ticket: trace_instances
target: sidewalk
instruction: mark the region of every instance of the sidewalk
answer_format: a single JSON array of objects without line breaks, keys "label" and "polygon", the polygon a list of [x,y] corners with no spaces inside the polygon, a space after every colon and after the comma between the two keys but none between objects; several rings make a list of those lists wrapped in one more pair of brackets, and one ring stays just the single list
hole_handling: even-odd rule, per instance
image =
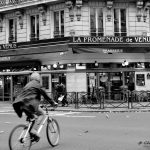
[{"label": "sidewalk", "polygon": [[[69,111],[74,112],[99,112],[104,113],[109,112],[107,113],[116,112],[150,112],[150,107],[143,108],[137,109],[120,108],[107,108],[103,109],[97,108],[88,108],[84,107],[83,109],[83,107],[76,109],[75,110],[74,105],[70,105],[67,107],[58,106],[55,110],[56,111],[67,111],[71,112]],[[10,102],[0,102],[0,112],[14,112],[12,105]]]}]

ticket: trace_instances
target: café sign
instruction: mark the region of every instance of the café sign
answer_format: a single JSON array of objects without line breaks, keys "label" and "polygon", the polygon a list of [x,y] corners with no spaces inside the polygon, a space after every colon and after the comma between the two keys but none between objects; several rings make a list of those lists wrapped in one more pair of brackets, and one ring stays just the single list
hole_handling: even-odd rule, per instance
[{"label": "caf\u00e9 sign", "polygon": [[12,49],[16,49],[17,48],[17,44],[15,43],[11,43],[7,44],[4,44],[0,45],[0,50],[5,50]]},{"label": "caf\u00e9 sign", "polygon": [[150,36],[142,37],[143,36],[131,37],[123,37],[107,36],[102,37],[100,36],[93,37],[87,36],[83,37],[73,37],[71,41],[72,43],[77,44],[75,43],[80,44],[80,43],[84,44],[82,43],[87,44],[91,43],[94,44],[98,44],[113,43],[111,44],[116,43],[150,43]]}]

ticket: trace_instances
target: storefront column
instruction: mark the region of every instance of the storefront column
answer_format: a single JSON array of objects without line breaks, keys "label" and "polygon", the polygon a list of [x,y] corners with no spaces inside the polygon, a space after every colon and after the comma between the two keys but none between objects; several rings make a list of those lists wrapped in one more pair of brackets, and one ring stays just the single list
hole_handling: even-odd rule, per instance
[{"label": "storefront column", "polygon": [[11,94],[10,92],[11,100],[11,104],[13,101],[13,94],[14,96],[13,91],[13,78],[11,74],[10,88],[10,90]]}]

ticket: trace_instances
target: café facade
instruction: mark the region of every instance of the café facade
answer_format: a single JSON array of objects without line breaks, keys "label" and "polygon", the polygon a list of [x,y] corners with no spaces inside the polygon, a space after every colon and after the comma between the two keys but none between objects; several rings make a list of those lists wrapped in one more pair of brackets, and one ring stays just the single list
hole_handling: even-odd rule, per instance
[{"label": "caf\u00e9 facade", "polygon": [[[29,75],[34,71],[41,73],[41,82],[47,91],[48,92],[54,92],[56,84],[64,83],[67,92],[92,92],[96,89],[101,88],[106,92],[120,92],[121,89],[125,87],[131,91],[146,91],[150,90],[150,12],[149,10],[150,2],[145,0],[130,0],[126,1],[114,0],[115,1],[107,0],[52,0],[43,1],[35,0],[17,0],[11,1],[3,0],[0,4],[0,101],[13,100],[13,98],[29,80]],[[116,95],[115,99],[118,99]]]},{"label": "caf\u00e9 facade", "polygon": [[[13,98],[15,93],[17,94],[22,88],[29,80],[29,75],[34,71],[38,71],[41,75],[41,82],[48,92],[54,92],[56,84],[62,83],[65,85],[67,92],[92,92],[96,89],[101,88],[105,89],[106,92],[119,92],[121,88],[126,87],[130,90],[142,91],[146,91],[150,90],[150,37],[136,36],[138,37],[115,37],[107,36],[103,37],[85,36],[75,36],[73,37],[67,37],[60,40],[62,41],[57,41],[58,45],[57,43],[51,40],[42,41],[41,44],[34,42],[26,44],[24,43],[14,43],[7,45],[0,45],[0,48],[2,51],[0,59],[1,69],[1,74],[0,72],[1,80],[1,90],[7,91],[2,96],[4,101]],[[48,53],[49,48],[51,48],[51,53]],[[11,92],[11,95],[5,95]],[[118,99],[118,97],[114,97],[114,99]],[[30,49],[26,46],[29,45]]]}]

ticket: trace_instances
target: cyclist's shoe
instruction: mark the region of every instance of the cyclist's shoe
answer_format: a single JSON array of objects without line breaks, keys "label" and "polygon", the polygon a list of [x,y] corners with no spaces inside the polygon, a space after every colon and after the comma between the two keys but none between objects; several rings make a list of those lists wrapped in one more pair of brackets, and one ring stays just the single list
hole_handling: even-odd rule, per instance
[{"label": "cyclist's shoe", "polygon": [[40,137],[36,130],[32,129],[31,133],[30,131],[31,138],[31,142],[38,142],[40,139]]},{"label": "cyclist's shoe", "polygon": [[38,142],[40,139],[40,137],[38,137],[35,135],[31,133],[30,132],[31,138],[31,142]]},{"label": "cyclist's shoe", "polygon": [[52,106],[54,107],[58,107],[58,103],[56,102],[54,102]]}]

